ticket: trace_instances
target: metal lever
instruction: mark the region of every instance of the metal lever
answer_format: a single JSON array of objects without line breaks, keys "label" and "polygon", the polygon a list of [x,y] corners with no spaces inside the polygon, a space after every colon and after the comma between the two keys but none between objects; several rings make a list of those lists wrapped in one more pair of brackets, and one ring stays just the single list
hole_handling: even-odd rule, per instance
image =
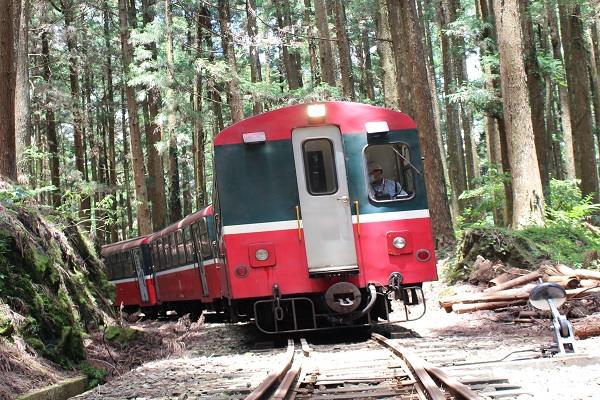
[{"label": "metal lever", "polygon": [[337,199],[338,201],[342,201],[344,203],[349,203],[349,197],[344,195],[345,196],[341,196],[343,197]]}]

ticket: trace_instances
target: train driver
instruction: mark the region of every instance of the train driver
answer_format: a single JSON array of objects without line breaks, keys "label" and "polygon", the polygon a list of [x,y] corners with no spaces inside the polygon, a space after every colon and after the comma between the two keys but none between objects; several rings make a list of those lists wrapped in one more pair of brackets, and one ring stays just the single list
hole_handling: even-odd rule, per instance
[{"label": "train driver", "polygon": [[397,181],[384,178],[382,167],[376,162],[371,161],[367,163],[370,185],[376,200],[382,200],[393,199],[397,197],[406,197],[408,194]]}]

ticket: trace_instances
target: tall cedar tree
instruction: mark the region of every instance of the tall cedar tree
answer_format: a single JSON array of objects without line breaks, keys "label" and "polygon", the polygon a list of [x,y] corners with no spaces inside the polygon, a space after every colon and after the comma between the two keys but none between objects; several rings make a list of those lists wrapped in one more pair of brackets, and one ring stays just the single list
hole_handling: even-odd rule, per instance
[{"label": "tall cedar tree", "polygon": [[0,89],[0,178],[10,179],[15,182],[17,177],[16,158],[15,125],[14,102],[15,79],[14,60],[13,23],[13,0],[0,0],[0,80],[2,89]]},{"label": "tall cedar tree", "polygon": [[520,31],[519,9],[518,0],[494,0],[494,5],[499,51],[504,115],[506,124],[514,203],[512,225],[516,228],[531,225],[543,225],[544,198],[535,148],[535,142],[528,99]]}]

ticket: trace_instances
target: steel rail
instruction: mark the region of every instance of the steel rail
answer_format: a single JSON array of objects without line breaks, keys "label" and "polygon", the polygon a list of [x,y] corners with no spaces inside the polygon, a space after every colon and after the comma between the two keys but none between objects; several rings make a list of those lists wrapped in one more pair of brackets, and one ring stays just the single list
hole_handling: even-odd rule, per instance
[{"label": "steel rail", "polygon": [[288,345],[286,353],[286,358],[280,369],[275,371],[271,372],[266,379],[245,398],[247,400],[258,400],[263,399],[266,394],[273,388],[276,382],[281,380],[284,375],[286,375],[285,379],[288,380],[287,374],[291,367],[293,363],[294,355],[295,352],[294,347],[294,343],[293,339],[288,339]]},{"label": "steel rail", "polygon": [[386,338],[373,332],[372,338],[378,341],[391,349],[398,355],[404,359],[406,363],[410,366],[421,381],[428,393],[431,399],[437,399],[442,400],[446,398],[441,390],[433,380],[431,376],[432,375],[445,384],[448,390],[454,395],[458,395],[467,400],[485,400],[485,397],[478,394],[470,388],[447,374],[437,367],[425,360],[411,353],[406,349],[390,341]]}]

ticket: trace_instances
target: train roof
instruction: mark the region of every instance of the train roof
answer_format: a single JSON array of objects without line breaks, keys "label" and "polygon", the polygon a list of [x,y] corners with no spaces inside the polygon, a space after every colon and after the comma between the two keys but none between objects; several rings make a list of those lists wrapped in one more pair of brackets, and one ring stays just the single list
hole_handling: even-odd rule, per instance
[{"label": "train roof", "polygon": [[303,127],[316,124],[309,122],[308,111],[308,105],[324,104],[326,113],[324,119],[320,120],[318,124],[339,126],[342,134],[365,132],[365,122],[387,121],[390,130],[416,129],[416,123],[407,115],[393,110],[360,103],[348,102],[323,102],[321,103],[300,104],[274,110],[246,119],[231,126],[220,132],[214,139],[214,146],[243,143],[243,133],[265,132],[266,140],[281,140],[290,139],[292,130],[297,127]]},{"label": "train roof", "polygon": [[138,247],[145,242],[150,235],[146,235],[144,236],[138,237],[125,240],[109,244],[102,246],[100,254],[101,256],[105,256],[107,254],[112,252],[125,250],[131,248]]},{"label": "train roof", "polygon": [[212,215],[212,204],[202,209],[197,211],[174,223],[163,229],[152,234],[148,238],[148,242],[152,242],[158,238],[168,234],[194,222],[206,216]]}]

